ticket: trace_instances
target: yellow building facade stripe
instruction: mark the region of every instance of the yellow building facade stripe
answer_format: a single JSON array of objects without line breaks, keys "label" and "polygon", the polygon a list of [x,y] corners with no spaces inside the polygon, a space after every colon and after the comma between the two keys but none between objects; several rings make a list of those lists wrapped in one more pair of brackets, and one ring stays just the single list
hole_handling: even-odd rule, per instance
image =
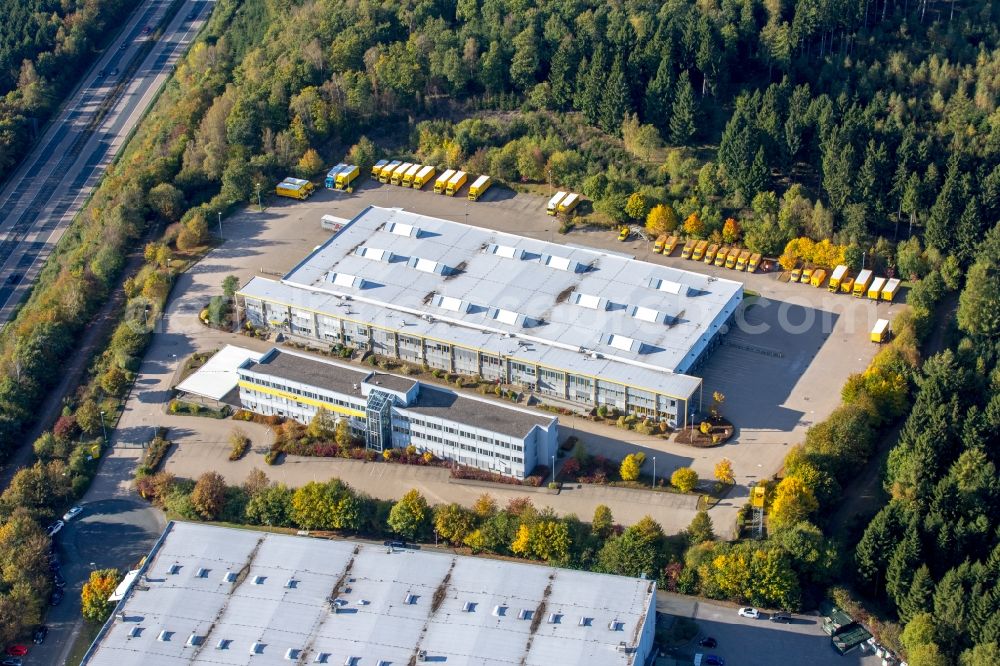
[{"label": "yellow building facade stripe", "polygon": [[356,417],[364,419],[367,415],[363,412],[325,401],[312,399],[277,389],[262,386],[243,380],[237,382],[240,387],[267,394],[316,407],[325,409],[329,411]]}]

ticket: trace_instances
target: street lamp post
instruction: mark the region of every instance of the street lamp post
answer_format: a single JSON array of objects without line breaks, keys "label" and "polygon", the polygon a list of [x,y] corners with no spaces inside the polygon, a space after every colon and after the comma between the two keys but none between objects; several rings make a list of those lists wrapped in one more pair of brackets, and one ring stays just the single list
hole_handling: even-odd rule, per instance
[{"label": "street lamp post", "polygon": [[222,218],[221,211],[217,211],[218,219],[219,234],[220,240],[223,238],[222,225]]},{"label": "street lamp post", "polygon": [[654,456],[652,457],[653,467],[653,477],[652,486],[655,490],[656,482],[656,457]]},{"label": "street lamp post", "polygon": [[263,211],[261,200],[261,184],[259,181],[255,183],[256,191],[258,202],[258,207],[259,211]]},{"label": "street lamp post", "polygon": [[103,437],[104,441],[104,445],[106,446],[108,442],[106,430],[105,419],[106,412],[103,409],[100,413]]},{"label": "street lamp post", "polygon": [[551,473],[552,479],[552,483],[555,483],[555,455],[551,455],[552,463],[552,469]]}]

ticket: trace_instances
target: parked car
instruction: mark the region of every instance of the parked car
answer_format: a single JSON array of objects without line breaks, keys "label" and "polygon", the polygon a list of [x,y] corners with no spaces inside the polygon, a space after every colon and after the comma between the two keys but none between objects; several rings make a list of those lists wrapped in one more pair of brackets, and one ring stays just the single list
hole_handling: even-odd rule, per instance
[{"label": "parked car", "polygon": [[47,533],[49,537],[53,536],[59,532],[66,524],[61,520],[57,520],[47,528]]},{"label": "parked car", "polygon": [[53,582],[56,588],[64,588],[66,585],[66,580],[58,569],[53,572]]},{"label": "parked car", "polygon": [[119,50],[126,50],[128,47],[129,43],[127,41],[125,42],[124,42],[120,45]]},{"label": "parked car", "polygon": [[776,612],[770,616],[769,620],[773,622],[786,623],[791,623],[793,618],[790,613],[786,612]]},{"label": "parked car", "polygon": [[71,508],[63,515],[62,520],[67,523],[77,516],[83,511],[83,507],[79,505],[76,505]]},{"label": "parked car", "polygon": [[7,656],[20,657],[25,656],[28,652],[28,646],[21,644],[14,644],[7,647],[6,652]]},{"label": "parked car", "polygon": [[710,655],[712,654],[706,656],[702,662],[703,666],[725,666],[725,661],[723,657],[716,655]]},{"label": "parked car", "polygon": [[8,657],[0,661],[0,666],[23,666],[23,660],[19,657]]},{"label": "parked car", "polygon": [[751,607],[743,607],[739,609],[738,614],[739,616],[754,619],[759,619],[760,613],[758,609]]},{"label": "parked car", "polygon": [[52,591],[50,598],[50,606],[54,607],[59,605],[64,597],[64,593],[62,589],[57,588]]},{"label": "parked car", "polygon": [[619,241],[623,242],[627,240],[631,232],[630,227],[626,226],[622,226],[619,233],[618,238]]},{"label": "parked car", "polygon": [[14,284],[18,282],[22,279],[23,275],[15,272],[10,274],[6,279],[6,284]]},{"label": "parked car", "polygon": [[699,641],[699,646],[709,648],[713,648],[717,647],[717,640],[712,637],[706,637]]},{"label": "parked car", "polygon": [[38,644],[44,643],[48,633],[48,629],[47,625],[38,625],[34,630],[32,636],[33,643]]}]

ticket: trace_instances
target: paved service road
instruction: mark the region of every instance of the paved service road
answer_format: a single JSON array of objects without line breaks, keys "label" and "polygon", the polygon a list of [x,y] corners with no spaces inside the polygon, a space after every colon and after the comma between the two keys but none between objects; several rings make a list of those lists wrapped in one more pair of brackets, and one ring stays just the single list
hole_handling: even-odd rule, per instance
[{"label": "paved service road", "polygon": [[31,647],[28,664],[64,665],[83,624],[80,612],[80,592],[91,571],[104,568],[131,569],[147,554],[165,526],[164,514],[128,490],[128,485],[120,480],[130,475],[134,461],[127,458],[113,457],[103,461],[97,478],[81,503],[85,511],[66,525],[55,538],[61,563],[61,571],[67,582],[64,598],[59,606],[49,608],[46,620],[50,630],[44,644]]},{"label": "paved service road", "polygon": [[[82,80],[32,151],[0,192],[0,326],[8,323],[17,304],[25,297],[49,254],[109,165],[208,16],[212,6],[211,2],[189,0],[183,4],[166,27],[156,30],[168,10],[171,0],[147,0],[131,17],[122,32]],[[155,27],[150,34],[143,34],[146,26]]]}]

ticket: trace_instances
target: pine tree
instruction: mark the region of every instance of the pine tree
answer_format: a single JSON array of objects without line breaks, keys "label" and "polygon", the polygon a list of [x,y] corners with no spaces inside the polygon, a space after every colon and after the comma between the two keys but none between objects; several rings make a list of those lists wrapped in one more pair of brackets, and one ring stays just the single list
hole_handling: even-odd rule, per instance
[{"label": "pine tree", "polygon": [[644,118],[645,122],[653,124],[664,133],[669,128],[670,106],[670,96],[674,86],[673,75],[673,64],[668,48],[660,62],[654,77],[649,83],[646,90],[643,104]]},{"label": "pine tree", "polygon": [[697,104],[687,70],[679,75],[675,88],[674,100],[669,123],[671,141],[676,145],[686,145],[696,133],[696,124]]},{"label": "pine tree", "polygon": [[574,49],[572,38],[568,37],[561,41],[559,46],[553,55],[550,66],[549,74],[550,96],[555,110],[564,110],[571,99],[572,89],[570,81],[570,72],[572,65]]},{"label": "pine tree", "polygon": [[611,70],[605,82],[600,107],[600,126],[606,133],[620,136],[622,123],[625,113],[630,110],[629,93],[623,69],[621,57],[616,57]]},{"label": "pine tree", "polygon": [[944,253],[951,253],[954,247],[954,229],[960,205],[961,197],[957,161],[953,160],[940,191],[929,213],[925,235],[928,244]]},{"label": "pine tree", "polygon": [[902,541],[898,543],[889,560],[886,572],[886,590],[890,597],[898,607],[909,592],[913,579],[913,569],[921,561],[919,537],[917,531],[917,525],[915,520],[910,523],[906,535]]},{"label": "pine tree", "polygon": [[513,42],[515,50],[510,66],[510,78],[516,88],[522,93],[530,90],[535,84],[535,75],[539,65],[538,40],[533,23],[514,38]]},{"label": "pine tree", "polygon": [[745,201],[749,201],[758,193],[770,189],[770,172],[766,160],[763,147],[759,147],[756,153],[753,161],[745,176],[741,189]]},{"label": "pine tree", "polygon": [[963,265],[971,262],[975,255],[975,250],[982,237],[984,231],[977,198],[973,195],[968,201],[955,229],[954,238],[954,254]]},{"label": "pine tree", "polygon": [[600,119],[601,97],[604,87],[606,75],[606,67],[603,49],[599,47],[596,51],[583,81],[583,89],[580,95],[580,109],[589,124],[596,125]]},{"label": "pine tree", "polygon": [[934,583],[927,565],[923,564],[915,571],[908,593],[901,601],[899,605],[899,614],[901,619],[906,622],[919,613],[930,612],[933,605]]}]

